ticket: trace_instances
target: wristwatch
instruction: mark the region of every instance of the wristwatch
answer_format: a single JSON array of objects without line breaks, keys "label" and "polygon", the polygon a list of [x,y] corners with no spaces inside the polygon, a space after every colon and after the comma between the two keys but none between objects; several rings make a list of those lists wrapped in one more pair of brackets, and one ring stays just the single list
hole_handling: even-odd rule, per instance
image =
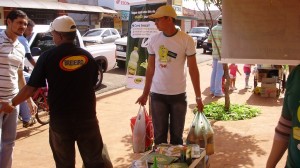
[{"label": "wristwatch", "polygon": [[13,105],[12,99],[8,102],[9,106],[10,106],[14,108],[17,106]]},{"label": "wristwatch", "polygon": [[196,97],[196,101],[201,100],[203,99],[200,97]]}]

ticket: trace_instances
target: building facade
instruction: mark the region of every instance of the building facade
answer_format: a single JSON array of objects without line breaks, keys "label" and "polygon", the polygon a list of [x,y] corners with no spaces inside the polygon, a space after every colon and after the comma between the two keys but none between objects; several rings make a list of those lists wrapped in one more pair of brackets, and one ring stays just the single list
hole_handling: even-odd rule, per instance
[{"label": "building facade", "polygon": [[103,8],[98,5],[98,0],[0,0],[0,25],[5,25],[5,18],[10,11],[14,9],[18,9],[22,10],[27,13],[30,19],[31,19],[37,24],[48,24],[53,21],[57,17],[63,15],[68,15],[74,18],[80,32],[83,33],[90,28],[101,27],[101,20],[103,19],[103,15],[106,14],[114,15],[116,12],[112,10]]}]

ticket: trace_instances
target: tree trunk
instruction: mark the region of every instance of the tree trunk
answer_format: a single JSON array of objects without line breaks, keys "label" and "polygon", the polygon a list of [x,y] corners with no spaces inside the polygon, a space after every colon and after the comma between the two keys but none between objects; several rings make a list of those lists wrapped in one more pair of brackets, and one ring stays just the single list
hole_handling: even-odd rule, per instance
[{"label": "tree trunk", "polygon": [[224,91],[225,97],[225,104],[224,108],[226,112],[229,112],[230,106],[230,100],[229,91],[230,79],[229,75],[228,64],[223,64],[224,73],[225,79],[225,87]]}]

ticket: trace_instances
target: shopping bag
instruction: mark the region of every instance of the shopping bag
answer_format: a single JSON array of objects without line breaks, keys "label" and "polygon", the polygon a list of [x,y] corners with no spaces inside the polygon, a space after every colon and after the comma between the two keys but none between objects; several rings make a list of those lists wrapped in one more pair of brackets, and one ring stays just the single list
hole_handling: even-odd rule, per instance
[{"label": "shopping bag", "polygon": [[[132,136],[134,152],[137,151],[145,152],[146,151],[152,149],[153,142],[154,136],[152,120],[151,116],[149,116],[145,107],[144,106],[140,106],[137,116],[131,118],[130,120],[130,124],[132,132]],[[137,150],[138,146],[143,144],[144,146],[144,150]],[[137,142],[141,137],[139,137],[144,135],[145,136],[143,142]],[[145,134],[140,133],[144,130],[145,130]]]},{"label": "shopping bag", "polygon": [[201,148],[205,148],[206,150],[206,154],[209,155],[213,154],[214,152],[214,139],[213,137],[214,133],[209,121],[205,116],[203,112],[197,112],[195,115],[191,125],[190,128],[186,141],[187,144],[198,144]]}]

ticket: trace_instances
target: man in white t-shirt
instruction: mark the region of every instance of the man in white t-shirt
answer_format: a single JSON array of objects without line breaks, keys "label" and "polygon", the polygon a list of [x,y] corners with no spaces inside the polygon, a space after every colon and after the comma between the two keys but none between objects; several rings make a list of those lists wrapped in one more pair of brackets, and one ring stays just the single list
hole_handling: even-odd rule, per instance
[{"label": "man in white t-shirt", "polygon": [[135,102],[144,105],[147,103],[149,92],[150,94],[152,116],[154,129],[154,141],[156,146],[162,143],[168,143],[168,130],[170,127],[170,144],[183,144],[182,134],[183,134],[186,113],[187,109],[186,90],[186,60],[188,66],[191,79],[193,84],[196,97],[195,98],[199,111],[203,112],[203,105],[201,95],[199,73],[196,60],[196,51],[193,39],[185,33],[175,28],[175,20],[177,16],[171,5],[160,6],[156,11],[155,14],[149,15],[149,19],[154,19],[159,32],[150,37],[147,49],[149,54],[147,71],[146,72],[146,81],[143,93]]}]

